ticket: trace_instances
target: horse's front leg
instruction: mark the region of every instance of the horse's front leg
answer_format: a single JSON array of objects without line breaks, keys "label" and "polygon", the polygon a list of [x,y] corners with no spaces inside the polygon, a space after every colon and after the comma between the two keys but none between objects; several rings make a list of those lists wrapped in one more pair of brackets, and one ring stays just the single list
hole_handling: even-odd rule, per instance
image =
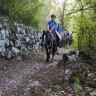
[{"label": "horse's front leg", "polygon": [[50,57],[50,53],[47,47],[46,48],[46,56],[47,54],[46,62],[49,62]]},{"label": "horse's front leg", "polygon": [[54,59],[54,54],[52,54],[52,59]]}]

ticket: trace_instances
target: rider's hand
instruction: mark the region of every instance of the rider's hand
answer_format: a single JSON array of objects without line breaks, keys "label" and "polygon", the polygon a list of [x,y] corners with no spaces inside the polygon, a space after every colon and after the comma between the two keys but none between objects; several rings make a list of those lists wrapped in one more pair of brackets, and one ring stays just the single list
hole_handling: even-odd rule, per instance
[{"label": "rider's hand", "polygon": [[48,31],[51,32],[51,30]]}]

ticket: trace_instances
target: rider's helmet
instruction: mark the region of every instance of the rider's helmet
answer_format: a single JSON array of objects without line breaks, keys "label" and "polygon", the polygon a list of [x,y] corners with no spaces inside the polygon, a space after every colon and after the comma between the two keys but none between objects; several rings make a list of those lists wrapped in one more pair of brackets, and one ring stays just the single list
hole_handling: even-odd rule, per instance
[{"label": "rider's helmet", "polygon": [[64,29],[67,30],[67,28]]},{"label": "rider's helmet", "polygon": [[54,14],[52,14],[51,17],[55,17],[56,19],[56,15]]},{"label": "rider's helmet", "polygon": [[61,21],[60,23],[59,21],[58,25],[62,25]]}]

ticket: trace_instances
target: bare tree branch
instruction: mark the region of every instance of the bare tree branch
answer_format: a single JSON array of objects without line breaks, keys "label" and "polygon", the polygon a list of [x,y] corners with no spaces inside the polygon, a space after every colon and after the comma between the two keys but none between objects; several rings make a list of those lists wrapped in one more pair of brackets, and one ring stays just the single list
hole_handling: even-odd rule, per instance
[{"label": "bare tree branch", "polygon": [[93,6],[86,8],[82,9],[82,8],[73,12],[70,12],[66,14],[68,15],[79,12],[80,11],[87,10],[91,10],[89,9],[94,8],[94,6]]},{"label": "bare tree branch", "polygon": [[71,11],[72,12],[79,2],[80,1],[78,1]]},{"label": "bare tree branch", "polygon": [[82,6],[85,7],[92,1],[90,0],[87,2],[85,2],[87,3]]}]

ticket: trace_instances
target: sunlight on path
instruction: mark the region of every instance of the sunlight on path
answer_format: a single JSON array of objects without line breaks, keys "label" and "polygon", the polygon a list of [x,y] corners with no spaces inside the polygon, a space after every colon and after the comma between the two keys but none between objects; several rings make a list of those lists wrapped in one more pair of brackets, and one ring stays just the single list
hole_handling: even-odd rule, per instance
[{"label": "sunlight on path", "polygon": [[62,59],[62,55],[66,53],[69,53],[71,50],[71,48],[66,48],[68,47],[65,48],[61,48],[59,53],[61,54],[57,54],[54,56],[54,60],[58,61]]}]

